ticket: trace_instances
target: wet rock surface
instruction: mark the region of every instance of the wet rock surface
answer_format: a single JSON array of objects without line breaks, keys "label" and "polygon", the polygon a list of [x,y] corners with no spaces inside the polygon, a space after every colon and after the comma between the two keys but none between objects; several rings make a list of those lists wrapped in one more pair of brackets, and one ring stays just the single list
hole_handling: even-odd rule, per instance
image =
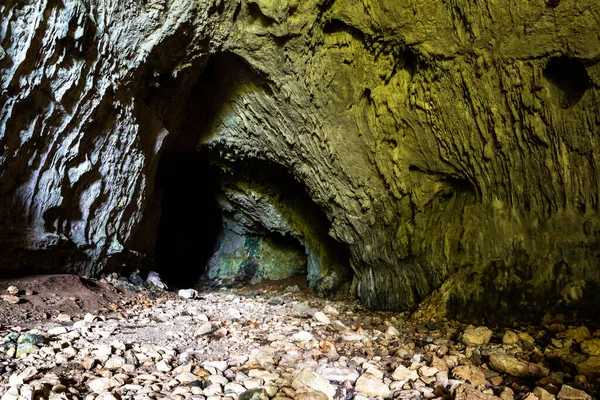
[{"label": "wet rock surface", "polygon": [[[495,399],[510,400],[589,399],[598,394],[598,368],[579,374],[577,366],[595,357],[593,349],[600,332],[591,324],[571,326],[565,323],[552,323],[537,327],[475,327],[448,320],[427,321],[410,318],[408,314],[368,311],[355,301],[322,300],[299,290],[267,291],[259,287],[214,291],[199,290],[196,299],[186,299],[173,292],[140,290],[134,292],[113,288],[114,304],[91,312],[84,307],[78,312],[67,313],[59,304],[45,319],[37,315],[27,321],[0,313],[0,388],[2,399],[42,398],[63,399],[253,399],[403,399]],[[477,344],[465,344],[464,338],[475,332],[484,339]],[[518,339],[503,343],[509,331]]]}]

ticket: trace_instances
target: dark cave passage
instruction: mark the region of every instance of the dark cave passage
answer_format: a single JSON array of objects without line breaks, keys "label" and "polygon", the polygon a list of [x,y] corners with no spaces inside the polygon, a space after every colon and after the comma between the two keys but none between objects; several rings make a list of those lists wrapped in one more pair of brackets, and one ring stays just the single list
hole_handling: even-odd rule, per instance
[{"label": "dark cave passage", "polygon": [[198,151],[188,150],[172,152],[164,155],[158,167],[157,180],[162,198],[161,217],[158,227],[155,253],[156,269],[168,285],[180,288],[193,286],[205,270],[206,263],[212,253],[221,229],[222,216],[215,200],[215,193],[217,185],[215,175],[209,164]]},{"label": "dark cave passage", "polygon": [[[303,276],[308,284],[322,294],[333,294],[339,286],[351,278],[347,248],[329,236],[330,223],[326,215],[310,197],[302,183],[297,181],[287,168],[259,158],[232,159],[222,155],[232,150],[222,148],[217,144],[207,145],[203,139],[211,137],[221,115],[222,108],[227,106],[239,87],[256,84],[268,92],[268,83],[234,54],[212,55],[202,66],[202,70],[177,112],[165,115],[165,125],[171,133],[157,169],[155,207],[161,210],[154,248],[154,268],[171,288],[188,288],[197,285],[202,276],[210,279],[209,285],[245,284],[262,280],[277,280]],[[149,107],[157,109],[176,93],[177,82],[163,82],[161,89],[144,98]]]}]

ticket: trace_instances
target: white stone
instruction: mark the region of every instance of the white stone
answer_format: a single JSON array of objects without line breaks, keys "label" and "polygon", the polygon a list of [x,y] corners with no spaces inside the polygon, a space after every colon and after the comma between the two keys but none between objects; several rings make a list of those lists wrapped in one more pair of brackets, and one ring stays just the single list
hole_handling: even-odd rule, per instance
[{"label": "white stone", "polygon": [[328,324],[331,322],[329,318],[322,312],[319,311],[314,314],[313,318],[319,322],[326,324]]},{"label": "white stone", "polygon": [[47,333],[49,335],[54,336],[63,334],[67,333],[67,328],[66,328],[62,326],[58,326],[60,327],[55,327],[48,330]]},{"label": "white stone", "polygon": [[220,371],[224,371],[228,368],[228,364],[227,361],[212,361],[208,362],[204,362],[203,367],[207,369],[210,368],[214,368]]},{"label": "white stone", "polygon": [[195,299],[198,297],[198,293],[197,290],[193,289],[182,289],[178,291],[178,295],[183,298],[186,299]]},{"label": "white stone", "polygon": [[306,331],[301,331],[293,335],[292,336],[292,340],[298,342],[302,342],[309,341],[313,339],[313,335],[310,333]]},{"label": "white stone", "polygon": [[402,365],[399,365],[395,370],[392,376],[394,380],[408,382],[414,381],[418,379],[419,377],[418,372],[414,370],[411,370],[406,367]]},{"label": "white stone", "polygon": [[119,386],[119,382],[113,379],[107,378],[98,378],[88,382],[88,385],[92,391],[99,394],[106,391],[111,388]]}]

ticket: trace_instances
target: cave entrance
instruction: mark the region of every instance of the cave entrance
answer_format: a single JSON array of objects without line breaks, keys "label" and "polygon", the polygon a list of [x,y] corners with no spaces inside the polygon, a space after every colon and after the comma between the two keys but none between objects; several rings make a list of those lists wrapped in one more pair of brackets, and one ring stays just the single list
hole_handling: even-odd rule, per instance
[{"label": "cave entrance", "polygon": [[158,227],[155,249],[156,270],[170,287],[183,288],[193,287],[203,273],[208,260],[212,254],[222,226],[221,212],[215,200],[217,185],[216,175],[207,160],[197,150],[178,150],[164,154],[158,166],[157,181],[162,198],[161,207],[161,216]]}]

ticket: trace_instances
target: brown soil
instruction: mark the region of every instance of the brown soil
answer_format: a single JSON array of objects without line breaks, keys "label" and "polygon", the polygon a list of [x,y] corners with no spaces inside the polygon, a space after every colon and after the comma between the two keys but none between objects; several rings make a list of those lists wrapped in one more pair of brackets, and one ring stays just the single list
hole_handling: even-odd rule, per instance
[{"label": "brown soil", "polygon": [[[20,290],[17,296],[21,299],[16,305],[0,300],[0,325],[26,325],[39,321],[56,317],[60,313],[64,313],[74,317],[82,318],[86,313],[97,313],[104,310],[108,311],[116,309],[123,300],[123,294],[119,295],[118,291],[108,283],[68,274],[62,275],[40,275],[0,280],[0,295],[8,294],[7,289],[10,285],[15,286]],[[125,299],[129,295],[125,294]]]}]

